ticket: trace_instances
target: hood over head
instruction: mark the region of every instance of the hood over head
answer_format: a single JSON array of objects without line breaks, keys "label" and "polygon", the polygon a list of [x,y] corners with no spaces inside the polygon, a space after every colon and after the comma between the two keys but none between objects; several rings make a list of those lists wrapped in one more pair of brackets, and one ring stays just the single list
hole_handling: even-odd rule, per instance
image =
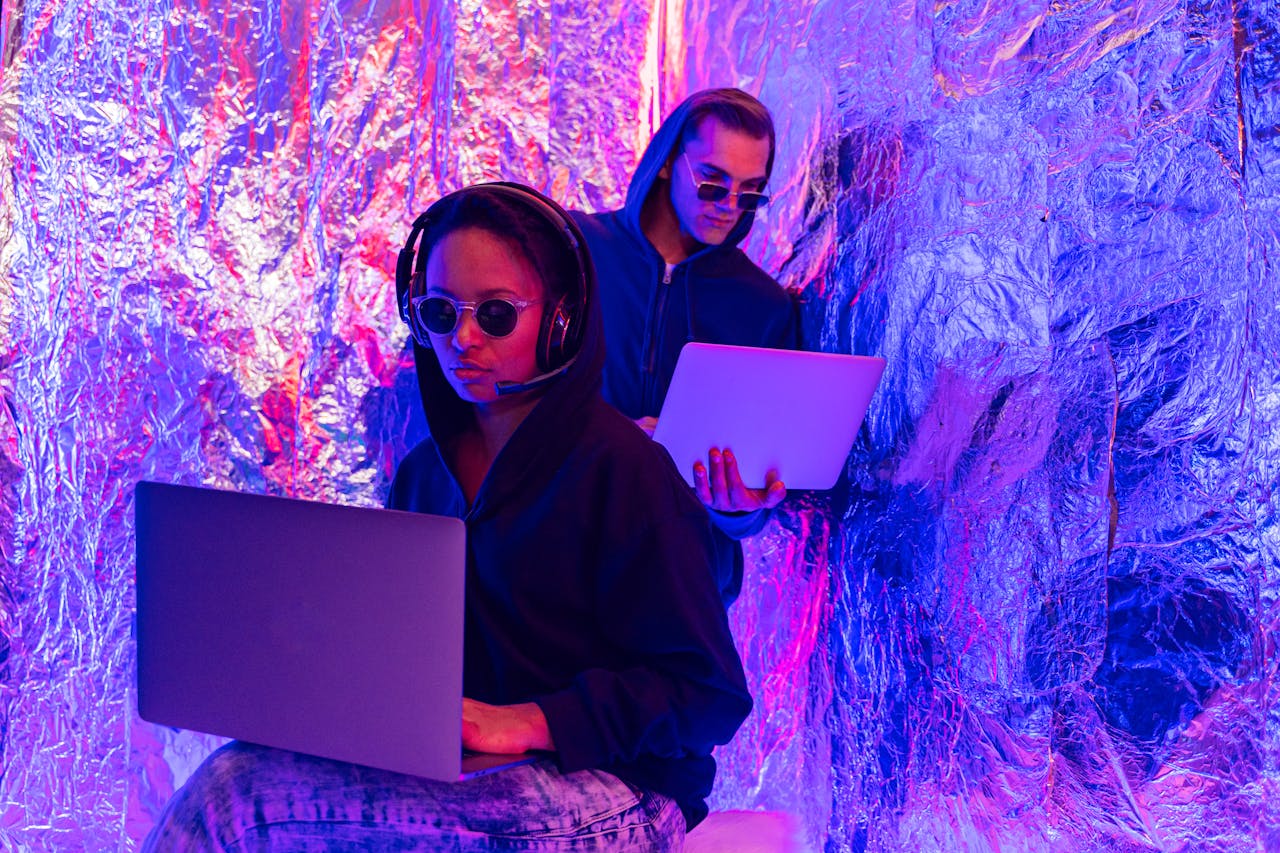
[{"label": "hood over head", "polygon": [[[634,235],[642,235],[641,212],[646,199],[659,181],[659,172],[679,152],[686,130],[691,121],[701,121],[707,118],[720,115],[721,111],[740,112],[747,110],[767,117],[768,135],[770,145],[765,178],[771,176],[776,149],[772,120],[763,104],[741,89],[730,88],[700,90],[685,99],[663,122],[649,143],[636,168],[629,186],[624,207],[624,220]],[[755,212],[744,213],[721,246],[734,247],[745,238],[754,223]]]},{"label": "hood over head", "polygon": [[[481,227],[510,242],[527,257],[543,279],[549,299],[542,309],[538,347],[546,356],[539,368],[545,371],[521,387],[532,389],[520,392],[540,395],[540,400],[508,444],[501,457],[560,459],[554,450],[575,435],[573,414],[600,392],[605,352],[595,272],[582,232],[559,205],[526,185],[504,182],[473,185],[443,197],[418,218],[397,264],[397,295],[402,317],[410,324],[409,299],[425,292],[425,271],[432,246],[446,234],[463,227]],[[453,466],[449,449],[457,435],[475,426],[474,405],[460,398],[447,380],[423,329],[414,334],[414,353],[420,391],[430,432],[448,465]],[[520,216],[523,233],[511,234],[506,229],[475,221],[476,209],[495,202]],[[527,250],[534,241],[544,241],[551,251],[539,253]],[[565,299],[557,302],[552,278],[561,281]],[[536,442],[533,448],[511,447],[531,441]],[[459,224],[458,210],[468,208]]]}]

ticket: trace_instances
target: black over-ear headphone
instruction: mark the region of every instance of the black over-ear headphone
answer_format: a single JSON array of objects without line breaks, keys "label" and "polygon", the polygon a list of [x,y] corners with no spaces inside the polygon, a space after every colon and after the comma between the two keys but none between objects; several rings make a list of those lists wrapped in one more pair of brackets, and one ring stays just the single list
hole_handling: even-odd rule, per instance
[{"label": "black over-ear headphone", "polygon": [[[571,362],[581,348],[589,297],[594,290],[594,268],[587,253],[585,239],[576,223],[558,204],[530,187],[510,182],[491,182],[470,186],[446,195],[434,203],[414,221],[404,248],[399,251],[396,268],[396,293],[400,314],[421,346],[428,346],[426,330],[417,328],[409,313],[410,298],[424,293],[426,264],[432,247],[427,244],[424,236],[447,206],[464,194],[490,193],[514,200],[552,227],[564,240],[576,263],[576,274],[563,296],[552,306],[544,308],[537,344],[537,364],[544,375],[557,373]],[[532,385],[521,385],[519,390]]]}]

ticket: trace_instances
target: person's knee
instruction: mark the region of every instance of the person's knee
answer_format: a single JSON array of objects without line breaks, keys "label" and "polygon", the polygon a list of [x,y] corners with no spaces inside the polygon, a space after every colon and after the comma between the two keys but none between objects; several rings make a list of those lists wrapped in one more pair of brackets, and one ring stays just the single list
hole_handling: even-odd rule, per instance
[{"label": "person's knee", "polygon": [[194,850],[219,850],[220,827],[225,823],[232,803],[244,797],[243,785],[252,777],[251,766],[255,760],[254,751],[258,748],[234,742],[212,753],[173,796],[143,847],[143,851]]},{"label": "person's knee", "polygon": [[255,752],[261,748],[233,741],[214,752],[204,761],[183,786],[181,792],[185,798],[197,803],[227,802],[231,798],[244,795],[241,789],[245,782],[253,777],[252,766],[256,761]]}]

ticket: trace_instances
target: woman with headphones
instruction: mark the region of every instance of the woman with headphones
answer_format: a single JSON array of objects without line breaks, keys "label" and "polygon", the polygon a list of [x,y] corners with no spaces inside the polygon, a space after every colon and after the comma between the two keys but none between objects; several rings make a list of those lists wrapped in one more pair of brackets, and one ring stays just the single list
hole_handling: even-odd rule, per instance
[{"label": "woman with headphones", "polygon": [[515,184],[480,184],[443,197],[418,219],[397,267],[397,300],[414,338],[419,380],[431,434],[399,466],[387,506],[463,518],[468,529],[463,747],[485,752],[541,754],[536,761],[463,782],[443,783],[236,743],[210,757],[169,808],[151,840],[156,849],[253,849],[522,850],[679,850],[686,831],[705,816],[715,770],[711,749],[730,740],[752,706],[714,575],[715,546],[710,520],[664,451],[600,397],[604,344],[593,269],[578,228],[558,206],[531,189]]}]

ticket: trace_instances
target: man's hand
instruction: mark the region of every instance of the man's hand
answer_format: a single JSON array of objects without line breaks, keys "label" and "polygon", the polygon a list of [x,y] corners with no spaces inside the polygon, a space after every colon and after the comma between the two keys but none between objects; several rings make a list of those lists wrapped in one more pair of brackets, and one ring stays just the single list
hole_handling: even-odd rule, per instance
[{"label": "man's hand", "polygon": [[554,746],[544,714],[536,703],[499,706],[484,703],[464,697],[462,713],[462,747],[476,751],[503,754],[516,754],[532,750],[554,751]]},{"label": "man's hand", "polygon": [[775,508],[786,496],[785,486],[775,471],[768,472],[764,489],[748,489],[742,481],[733,451],[713,448],[708,453],[708,465],[699,461],[694,463],[694,478],[695,490],[700,500],[709,508],[725,512],[743,512]]}]

